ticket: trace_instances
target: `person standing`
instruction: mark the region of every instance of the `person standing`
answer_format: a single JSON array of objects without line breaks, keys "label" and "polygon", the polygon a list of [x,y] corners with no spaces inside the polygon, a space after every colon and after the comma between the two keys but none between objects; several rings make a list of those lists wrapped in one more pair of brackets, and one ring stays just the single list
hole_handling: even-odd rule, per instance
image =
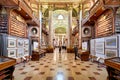
[{"label": "person standing", "polygon": [[60,39],[59,46],[59,53],[61,53],[62,45],[62,41]]},{"label": "person standing", "polygon": [[78,53],[78,49],[76,44],[74,47],[75,59],[76,60],[78,59],[76,58]]},{"label": "person standing", "polygon": [[59,46],[59,53],[61,53],[61,46]]}]

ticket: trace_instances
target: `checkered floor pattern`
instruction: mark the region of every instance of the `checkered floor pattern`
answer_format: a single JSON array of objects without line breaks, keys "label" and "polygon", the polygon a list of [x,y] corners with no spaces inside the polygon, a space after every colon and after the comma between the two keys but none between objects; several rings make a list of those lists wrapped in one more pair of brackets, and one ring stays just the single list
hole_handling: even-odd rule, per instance
[{"label": "checkered floor pattern", "polygon": [[30,61],[25,64],[25,68],[23,63],[21,63],[17,65],[16,66],[14,73],[14,80],[107,80],[107,77],[108,75],[105,67],[101,66],[98,67],[98,64],[94,63],[90,61],[82,61],[78,58],[77,60],[74,60],[74,54],[72,53],[65,53],[67,52],[63,50],[62,53],[58,53],[58,50],[55,50],[54,53],[47,53],[45,57],[40,58],[40,60],[38,61]]}]

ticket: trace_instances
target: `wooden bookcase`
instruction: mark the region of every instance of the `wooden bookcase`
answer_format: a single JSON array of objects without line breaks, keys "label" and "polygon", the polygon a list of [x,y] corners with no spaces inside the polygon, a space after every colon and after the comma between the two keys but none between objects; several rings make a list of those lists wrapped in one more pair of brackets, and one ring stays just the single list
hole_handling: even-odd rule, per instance
[{"label": "wooden bookcase", "polygon": [[113,34],[113,14],[111,10],[107,10],[109,11],[105,11],[98,19],[95,24],[96,24],[95,29],[96,27],[95,37],[101,37]]},{"label": "wooden bookcase", "polygon": [[27,25],[22,17],[17,15],[17,13],[13,12],[11,12],[10,19],[10,24],[9,28],[10,26],[9,30],[9,34],[14,36],[23,37],[27,37]]},{"label": "wooden bookcase", "polygon": [[7,14],[1,14],[0,17],[0,33],[6,33],[7,35],[8,31],[8,18]]},{"label": "wooden bookcase", "polygon": [[120,0],[103,0],[106,5],[118,7],[120,4]]},{"label": "wooden bookcase", "polygon": [[[120,33],[120,9],[116,9],[119,7],[118,5],[120,1],[119,0],[115,0],[115,2],[111,0],[105,0],[107,1],[103,0],[97,0],[95,1],[97,2],[93,1],[94,2],[93,6],[89,9],[89,16],[85,18],[83,18],[82,22],[82,26],[86,25],[90,25],[95,26],[95,36],[96,38],[101,37],[109,36],[117,33]],[[113,6],[111,6],[107,3],[109,3]],[[84,16],[86,14],[82,15]],[[84,13],[84,9],[83,12]],[[84,8],[84,5],[83,6]]]},{"label": "wooden bookcase", "polygon": [[13,11],[11,11],[9,16],[9,14],[0,14],[0,33],[5,33],[13,36],[22,37],[24,38],[27,37],[27,25],[24,19],[19,15],[15,12]]},{"label": "wooden bookcase", "polygon": [[116,26],[115,31],[116,33],[120,33],[120,6],[117,10],[115,18],[115,28]]}]

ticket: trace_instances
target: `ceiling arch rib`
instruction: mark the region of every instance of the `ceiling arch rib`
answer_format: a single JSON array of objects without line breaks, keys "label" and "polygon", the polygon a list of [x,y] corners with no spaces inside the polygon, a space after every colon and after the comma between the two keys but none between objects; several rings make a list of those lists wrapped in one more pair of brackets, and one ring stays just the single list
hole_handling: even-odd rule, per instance
[{"label": "ceiling arch rib", "polygon": [[[77,17],[77,13],[78,13],[73,7],[72,13],[72,17]],[[49,15],[49,9],[47,8],[44,13],[44,17],[48,17]],[[65,9],[61,9],[57,8],[59,9],[55,9],[55,11],[58,10],[67,10]]]}]

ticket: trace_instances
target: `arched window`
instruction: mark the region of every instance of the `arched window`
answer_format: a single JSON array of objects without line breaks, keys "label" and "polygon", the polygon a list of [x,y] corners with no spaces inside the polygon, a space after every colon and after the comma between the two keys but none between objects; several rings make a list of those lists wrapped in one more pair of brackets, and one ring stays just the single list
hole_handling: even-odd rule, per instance
[{"label": "arched window", "polygon": [[59,14],[61,15],[58,15],[58,19],[61,20],[63,20],[64,19],[63,15]]}]

